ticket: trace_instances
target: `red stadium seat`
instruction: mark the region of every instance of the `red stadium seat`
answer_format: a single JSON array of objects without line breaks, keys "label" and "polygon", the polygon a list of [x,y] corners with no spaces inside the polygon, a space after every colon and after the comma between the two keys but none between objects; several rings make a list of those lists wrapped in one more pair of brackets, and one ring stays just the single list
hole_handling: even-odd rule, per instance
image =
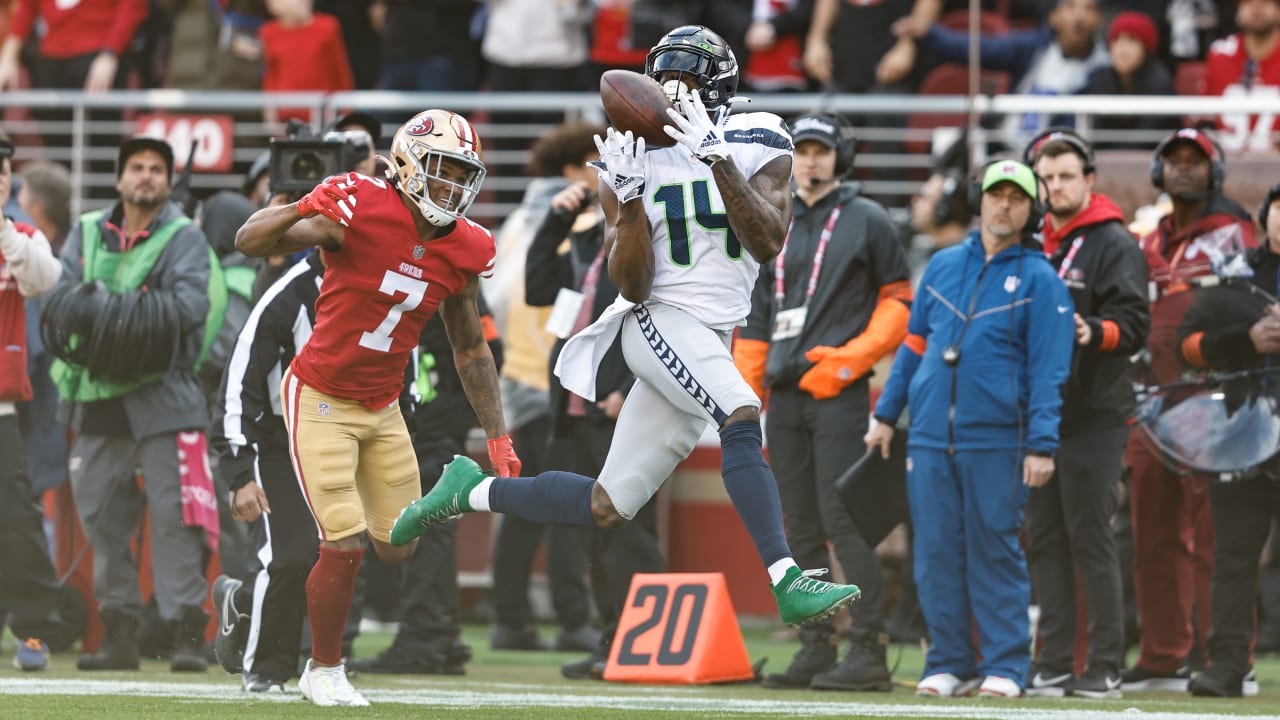
[{"label": "red stadium seat", "polygon": [[[1197,96],[1207,94],[1205,79],[1207,67],[1204,61],[1181,61],[1176,67],[1174,81],[1175,92],[1179,95]],[[1212,115],[1198,114],[1190,114],[1183,117],[1183,126],[1190,127],[1212,126],[1216,125],[1216,117]]]},{"label": "red stadium seat", "polygon": [[[937,66],[925,76],[916,94],[921,95],[967,95],[969,90],[968,67],[962,64],[948,63]],[[967,118],[961,113],[922,113],[913,113],[908,119],[908,127],[913,130],[943,127],[964,127]],[[1002,71],[982,70],[979,77],[979,93],[985,95],[1006,94],[1009,90],[1012,81],[1009,73]],[[929,153],[929,139],[917,138],[906,142],[908,151],[914,153]]]}]

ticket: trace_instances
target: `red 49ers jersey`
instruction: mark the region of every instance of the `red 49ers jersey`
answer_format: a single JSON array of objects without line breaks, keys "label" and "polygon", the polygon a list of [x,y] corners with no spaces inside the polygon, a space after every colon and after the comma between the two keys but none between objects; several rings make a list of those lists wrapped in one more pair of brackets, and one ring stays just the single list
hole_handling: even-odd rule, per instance
[{"label": "red 49ers jersey", "polygon": [[425,325],[443,300],[461,291],[472,275],[489,276],[495,259],[495,245],[491,232],[463,217],[449,234],[422,242],[409,210],[402,203],[398,191],[381,179],[358,175],[353,213],[339,252],[322,251],[327,267],[316,306],[316,321],[312,335],[290,365],[293,373],[307,384],[327,394],[357,401],[374,410],[394,403],[402,390],[405,367]]},{"label": "red 49ers jersey", "polygon": [[[1237,33],[1212,43],[1207,57],[1205,82],[1207,94],[1228,97],[1265,97],[1280,105],[1280,50],[1275,50],[1268,57],[1251,64],[1246,54],[1242,36]],[[1221,131],[1219,139],[1225,152],[1236,152],[1247,150],[1263,151],[1272,149],[1275,113],[1252,115],[1241,113],[1222,114],[1217,120]]]}]

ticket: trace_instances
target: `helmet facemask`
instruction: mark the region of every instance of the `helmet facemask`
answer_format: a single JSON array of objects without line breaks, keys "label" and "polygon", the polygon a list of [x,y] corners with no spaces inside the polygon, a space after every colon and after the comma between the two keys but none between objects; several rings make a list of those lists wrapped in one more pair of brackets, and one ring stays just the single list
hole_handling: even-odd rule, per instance
[{"label": "helmet facemask", "polygon": [[[644,74],[659,82],[675,108],[679,111],[681,97],[688,93],[685,77],[694,80],[704,105],[713,116],[720,108],[726,108],[736,92],[738,81],[738,64],[732,51],[717,34],[707,29],[695,26],[674,29],[655,45],[646,58]],[[663,81],[661,76],[675,72],[676,78]]]}]

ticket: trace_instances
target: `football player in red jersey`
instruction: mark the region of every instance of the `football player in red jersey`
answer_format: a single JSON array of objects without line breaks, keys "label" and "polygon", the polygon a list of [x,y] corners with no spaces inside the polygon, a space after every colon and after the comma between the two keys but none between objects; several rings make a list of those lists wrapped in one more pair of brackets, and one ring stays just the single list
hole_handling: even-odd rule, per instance
[{"label": "football player in red jersey", "polygon": [[368,702],[348,683],[341,655],[341,638],[367,531],[382,560],[397,563],[412,554],[413,546],[398,548],[389,544],[389,532],[400,510],[420,496],[419,475],[412,445],[397,404],[406,364],[427,320],[438,308],[453,346],[458,373],[488,440],[490,458],[498,475],[519,476],[520,464],[504,427],[495,367],[476,308],[479,278],[492,270],[496,247],[491,233],[464,217],[485,177],[480,140],[464,117],[444,110],[427,110],[410,119],[393,137],[388,179],[351,173],[329,178],[295,204],[259,209],[237,233],[236,248],[250,257],[284,254],[319,245],[328,268],[317,304],[315,330],[282,379],[281,395],[293,463],[319,532],[320,556],[306,583],[314,652],[298,684],[303,694],[318,705],[366,706]]}]

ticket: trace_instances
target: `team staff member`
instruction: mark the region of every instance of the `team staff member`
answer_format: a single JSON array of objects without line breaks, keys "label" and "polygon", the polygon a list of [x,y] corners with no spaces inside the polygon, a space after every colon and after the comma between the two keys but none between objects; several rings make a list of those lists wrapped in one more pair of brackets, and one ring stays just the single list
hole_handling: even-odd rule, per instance
[{"label": "team staff member", "polygon": [[[1257,470],[1232,481],[1212,483],[1210,493],[1215,528],[1214,569],[1212,581],[1212,624],[1207,644],[1212,666],[1189,681],[1189,689],[1194,696],[1239,697],[1255,685],[1250,660],[1255,631],[1260,559],[1274,517],[1280,514],[1280,459],[1272,458]],[[1280,309],[1274,297],[1280,284],[1280,183],[1271,187],[1258,213],[1268,240],[1248,255],[1253,277],[1229,279],[1225,286],[1202,289],[1188,310],[1179,330],[1179,354],[1188,366],[1228,372],[1274,368],[1280,360]],[[1226,386],[1228,399],[1265,394],[1274,397],[1275,374],[1235,381]]]},{"label": "team staff member", "polygon": [[[1110,524],[1115,507],[1130,419],[1135,409],[1128,358],[1142,348],[1150,324],[1145,285],[1147,264],[1134,238],[1126,228],[1123,214],[1111,199],[1093,191],[1095,172],[1090,144],[1070,130],[1052,129],[1031,140],[1023,155],[1046,184],[1048,209],[1042,233],[1044,250],[1074,300],[1075,346],[1071,375],[1065,387],[1054,476],[1044,486],[1031,490],[1028,506],[1028,560],[1041,611],[1039,626],[1042,642],[1027,689],[1029,695],[1119,697],[1124,659],[1122,590],[1117,551]],[[1073,678],[1073,651],[1076,629],[1076,570],[1080,571],[1089,620],[1089,661],[1085,674]]]},{"label": "team staff member", "polygon": [[[911,312],[907,339],[898,352],[865,443],[887,457],[896,422],[909,403],[911,419],[907,466],[918,594],[932,641],[916,694],[930,696],[965,694],[979,683],[981,696],[1016,697],[1022,694],[1029,660],[1028,631],[1029,578],[1019,539],[1027,488],[1044,485],[1054,472],[1063,384],[1069,375],[1073,335],[1072,298],[1030,236],[1038,226],[1038,182],[1030,167],[1007,159],[984,167],[971,204],[980,208],[981,226],[963,244],[936,253],[927,267]],[[976,620],[980,643],[974,648],[972,629]]]},{"label": "team staff member", "polygon": [[841,117],[819,113],[796,117],[791,127],[795,144],[795,216],[781,254],[763,266],[755,287],[751,313],[734,348],[735,362],[760,396],[771,393],[766,431],[791,545],[801,566],[823,566],[830,541],[847,577],[857,577],[864,596],[851,609],[853,643],[837,667],[835,626],[829,619],[800,628],[801,648],[786,671],[764,678],[768,687],[890,691],[892,684],[885,657],[887,638],[883,631],[883,576],[878,558],[861,536],[835,490],[835,480],[861,457],[870,410],[868,382],[872,366],[905,338],[911,297],[909,270],[895,229],[882,205],[860,195],[860,184],[841,181],[853,167],[854,131]]},{"label": "team staff member", "polygon": [[[1185,667],[1194,644],[1208,633],[1214,531],[1206,476],[1173,470],[1141,433],[1134,433],[1129,440],[1125,458],[1130,469],[1130,494],[1135,556],[1133,576],[1138,611],[1142,624],[1139,656],[1136,664],[1123,673],[1123,690],[1185,690],[1189,672]],[[1235,233],[1239,242],[1252,248],[1255,230],[1250,214],[1222,193],[1225,170],[1222,151],[1210,137],[1193,127],[1174,131],[1157,146],[1152,161],[1152,184],[1170,194],[1173,208],[1140,243],[1147,260],[1151,326],[1146,348],[1150,356],[1150,374],[1142,379],[1148,384],[1163,384],[1179,380],[1184,369],[1178,354],[1178,330],[1196,293],[1197,279],[1213,274],[1209,253],[1202,251],[1197,241],[1219,242],[1226,233]],[[1196,611],[1198,639],[1192,635],[1192,608]]]}]

